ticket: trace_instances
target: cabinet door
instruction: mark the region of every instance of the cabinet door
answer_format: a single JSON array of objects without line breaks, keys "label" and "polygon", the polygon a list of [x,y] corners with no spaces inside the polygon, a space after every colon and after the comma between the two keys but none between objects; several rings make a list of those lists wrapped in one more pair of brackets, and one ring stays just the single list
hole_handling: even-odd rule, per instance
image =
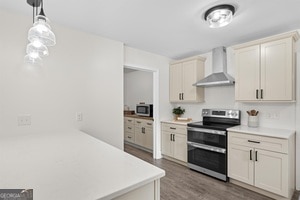
[{"label": "cabinet door", "polygon": [[254,183],[254,163],[253,159],[254,151],[252,148],[236,145],[232,144],[229,144],[228,149],[228,175],[229,177],[248,184],[253,185]]},{"label": "cabinet door", "polygon": [[262,99],[267,101],[278,100],[283,100],[281,101],[289,100],[293,100],[293,87],[294,81],[293,58],[293,46],[292,38],[287,38],[289,39],[284,39],[267,43],[261,44],[261,88],[263,91],[263,95]]},{"label": "cabinet door", "polygon": [[151,128],[146,127],[145,129],[144,138],[144,147],[152,150],[153,148],[153,129]]},{"label": "cabinet door", "polygon": [[185,101],[196,101],[197,99],[197,87],[192,85],[197,82],[196,76],[197,78],[197,60],[190,60],[192,61],[183,62],[182,65],[182,89],[183,95],[182,100]]},{"label": "cabinet door", "polygon": [[170,65],[169,78],[170,76],[169,89],[169,94],[170,102],[177,102],[181,100],[180,97],[180,96],[182,92],[182,65],[183,64],[180,63],[176,64]]},{"label": "cabinet door", "polygon": [[255,149],[256,152],[257,150],[257,158],[255,162],[255,186],[274,193],[288,197],[288,155],[274,152],[261,150],[259,149]]},{"label": "cabinet door", "polygon": [[254,45],[256,46],[252,46],[236,50],[235,53],[235,63],[236,75],[235,82],[236,80],[235,87],[235,99],[241,101],[257,101],[259,97],[257,95],[258,91],[260,88],[260,46],[258,45]]},{"label": "cabinet door", "polygon": [[174,150],[174,158],[175,158],[184,162],[187,162],[187,137],[186,135],[176,134],[175,133],[174,142],[173,140]]},{"label": "cabinet door", "polygon": [[169,156],[173,156],[173,142],[171,140],[171,135],[173,135],[169,132],[162,131],[161,138],[161,146],[162,154]]},{"label": "cabinet door", "polygon": [[142,131],[142,127],[135,127],[135,132],[134,130],[135,136],[135,144],[142,146],[144,145],[144,137],[145,139],[144,134]]}]

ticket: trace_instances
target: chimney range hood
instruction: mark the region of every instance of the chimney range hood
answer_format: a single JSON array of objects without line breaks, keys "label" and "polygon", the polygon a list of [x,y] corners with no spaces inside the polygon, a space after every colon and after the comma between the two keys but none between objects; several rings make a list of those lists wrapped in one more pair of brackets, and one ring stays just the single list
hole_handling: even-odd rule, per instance
[{"label": "chimney range hood", "polygon": [[212,66],[213,74],[210,75],[201,80],[194,84],[192,85],[194,86],[205,87],[214,86],[233,85],[235,82],[233,77],[228,74],[227,73],[227,67],[226,48],[224,47],[217,47],[212,50]]}]

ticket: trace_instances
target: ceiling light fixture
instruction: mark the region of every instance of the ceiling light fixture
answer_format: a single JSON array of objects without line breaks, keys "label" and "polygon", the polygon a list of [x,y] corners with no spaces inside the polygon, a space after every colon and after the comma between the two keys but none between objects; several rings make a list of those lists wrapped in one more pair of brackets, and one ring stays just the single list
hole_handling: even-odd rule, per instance
[{"label": "ceiling light fixture", "polygon": [[209,27],[212,28],[217,28],[222,27],[227,25],[232,21],[235,10],[234,6],[228,4],[224,4],[222,5],[218,5],[213,7],[209,9],[205,12],[204,19],[209,23]]},{"label": "ceiling light fixture", "polygon": [[[27,46],[26,51],[27,55],[25,57],[25,61],[26,63],[37,64],[41,64],[42,59],[41,58],[41,57],[49,55],[48,49],[47,46],[54,46],[56,43],[56,39],[54,34],[51,30],[51,28],[49,24],[49,19],[45,16],[43,8],[43,0],[27,0],[28,4],[33,7],[33,27],[29,29],[28,35],[28,39],[30,42]],[[37,15],[39,7],[40,7],[40,11],[38,15]]]}]

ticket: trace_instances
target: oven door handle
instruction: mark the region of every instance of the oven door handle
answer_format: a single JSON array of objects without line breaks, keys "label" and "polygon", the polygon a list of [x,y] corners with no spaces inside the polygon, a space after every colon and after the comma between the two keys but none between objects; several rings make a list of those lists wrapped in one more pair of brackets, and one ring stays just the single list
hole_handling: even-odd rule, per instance
[{"label": "oven door handle", "polygon": [[188,131],[192,131],[206,133],[214,134],[219,135],[226,135],[226,131],[215,130],[209,129],[196,128],[188,127],[187,129]]},{"label": "oven door handle", "polygon": [[193,147],[202,149],[215,152],[224,154],[226,153],[226,149],[216,147],[200,144],[199,144],[191,142],[187,142],[188,145]]}]

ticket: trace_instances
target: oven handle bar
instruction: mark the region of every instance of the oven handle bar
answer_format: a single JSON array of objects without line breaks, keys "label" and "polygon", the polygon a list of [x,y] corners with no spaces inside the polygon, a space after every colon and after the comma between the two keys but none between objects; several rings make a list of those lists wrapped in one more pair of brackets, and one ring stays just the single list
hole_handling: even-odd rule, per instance
[{"label": "oven handle bar", "polygon": [[191,142],[187,142],[187,144],[193,147],[202,149],[215,152],[224,154],[226,153],[226,149],[215,147],[210,146],[196,143]]},{"label": "oven handle bar", "polygon": [[197,128],[188,127],[187,129],[188,131],[192,131],[206,133],[214,134],[219,135],[225,135],[226,137],[226,131],[222,131],[209,129]]}]

